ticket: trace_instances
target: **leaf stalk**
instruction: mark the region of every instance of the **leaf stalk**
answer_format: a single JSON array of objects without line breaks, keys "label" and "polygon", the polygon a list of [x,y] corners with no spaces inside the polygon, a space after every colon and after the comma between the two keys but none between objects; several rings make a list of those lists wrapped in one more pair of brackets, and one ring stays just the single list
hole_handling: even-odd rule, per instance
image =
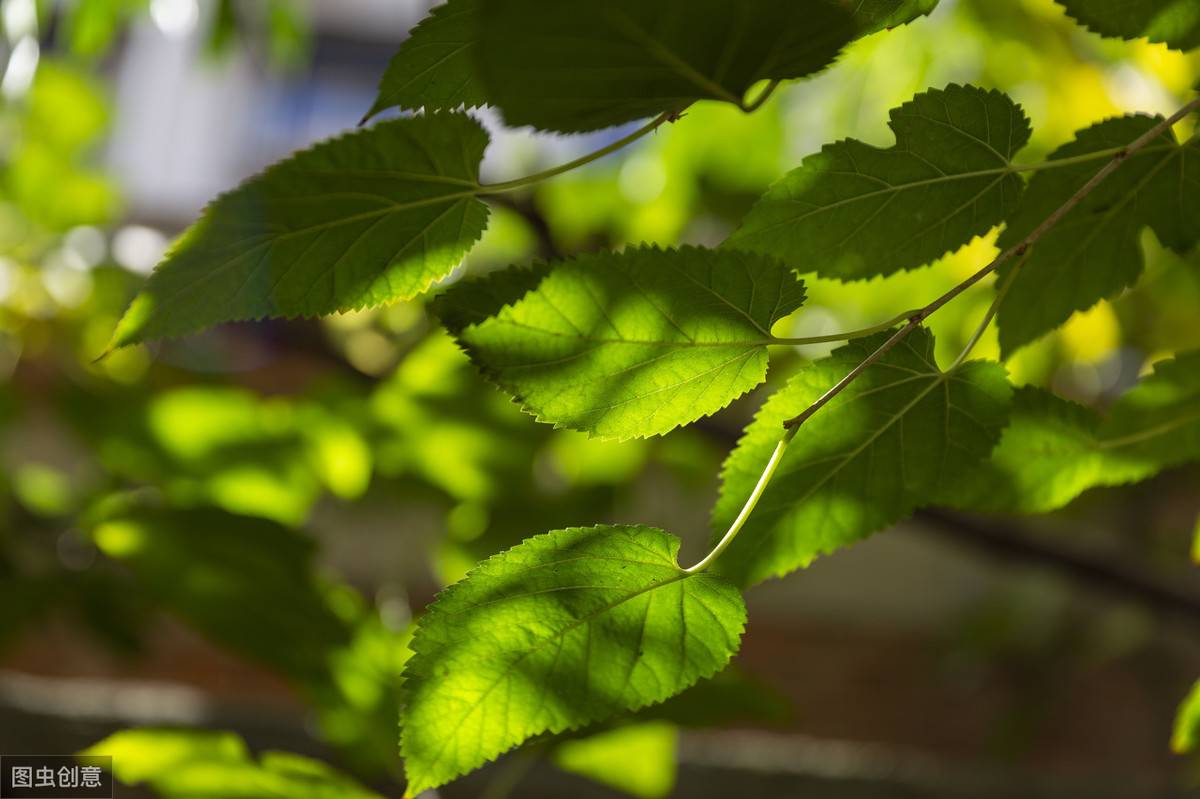
[{"label": "leaf stalk", "polygon": [[[1200,109],[1200,97],[1197,97],[1126,146],[1113,151],[1110,160],[1070,197],[1020,242],[997,255],[992,261],[922,308],[908,313],[870,331],[877,332],[905,319],[909,320],[837,383],[798,415],[784,422],[784,432],[755,486],[738,516],[718,543],[701,561],[683,572],[691,574],[705,570],[728,548],[748,519],[778,468],[788,446],[802,425],[935,312],[1014,258],[1021,260],[998,288],[997,295],[974,334],[948,371],[956,369],[974,347],[994,317],[1003,298],[1031,248],[1114,172],[1132,155],[1141,150],[1186,116]],[[813,340],[780,339],[775,343],[819,343]],[[849,333],[833,339],[857,337]]]}]

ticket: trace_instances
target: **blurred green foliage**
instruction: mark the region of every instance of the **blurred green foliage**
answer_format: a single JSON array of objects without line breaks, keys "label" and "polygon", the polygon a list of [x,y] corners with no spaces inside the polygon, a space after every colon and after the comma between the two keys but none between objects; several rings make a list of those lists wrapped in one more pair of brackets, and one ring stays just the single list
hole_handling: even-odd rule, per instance
[{"label": "blurred green foliage", "polygon": [[[286,678],[346,767],[369,779],[398,774],[396,743],[399,691],[412,610],[479,560],[540,531],[603,521],[670,520],[699,547],[720,460],[756,402],[739,403],[711,423],[654,440],[611,444],[537,424],[481,378],[418,302],[305,323],[233,326],[191,342],[125,349],[95,363],[123,309],[145,278],[115,263],[111,235],[127,222],[120,177],[104,170],[103,147],[112,123],[112,90],[100,65],[147,6],[136,0],[86,0],[73,4],[38,3],[42,52],[27,92],[5,97],[0,113],[0,646],[16,645],[42,620],[67,617],[116,651],[137,655],[154,620],[169,613],[220,646]],[[495,207],[485,239],[448,282],[549,256],[645,242],[717,244],[772,181],[824,142],[849,137],[888,147],[887,110],[929,86],[968,81],[1003,89],[1020,102],[1035,124],[1027,159],[1042,157],[1081,127],[1124,110],[1167,111],[1200,80],[1200,57],[1141,41],[1106,41],[1075,26],[1051,0],[958,0],[917,23],[858,42],[830,71],[779,92],[755,114],[704,101],[627,152],[542,184]],[[1015,382],[1047,387],[1087,405],[1102,406],[1126,388],[1146,363],[1200,344],[1200,256],[1169,253],[1146,233],[1146,274],[1132,290],[1074,316],[1064,329],[1019,352],[1008,365]],[[97,752],[137,751],[121,781],[147,782],[167,796],[199,796],[262,785],[261,795],[373,795],[318,764],[288,756],[251,757],[238,739],[213,733],[123,733],[96,747]],[[779,335],[810,336],[879,322],[952,286],[995,252],[992,240],[977,240],[926,268],[853,284],[808,278],[808,305],[775,330]],[[206,37],[214,57],[235,47],[264,47],[277,65],[303,65],[311,31],[295,3],[221,1]],[[614,731],[590,745],[577,741],[554,756],[559,765],[589,775],[629,758],[629,740],[666,751],[674,742],[668,724]],[[711,695],[664,706],[665,717],[683,724],[723,723],[749,708],[763,722],[781,702],[756,686],[734,680],[718,704]],[[932,319],[939,358],[958,353],[990,298],[977,291]],[[209,370],[212,354],[266,346],[271,360],[259,373]],[[503,168],[520,174],[561,160],[536,143],[515,144]],[[666,773],[627,773],[620,787],[640,796],[660,796],[671,785]],[[767,380],[774,387],[829,347],[791,348]],[[362,562],[340,556],[341,532],[380,547]],[[996,333],[988,331],[976,354],[996,357]]]}]

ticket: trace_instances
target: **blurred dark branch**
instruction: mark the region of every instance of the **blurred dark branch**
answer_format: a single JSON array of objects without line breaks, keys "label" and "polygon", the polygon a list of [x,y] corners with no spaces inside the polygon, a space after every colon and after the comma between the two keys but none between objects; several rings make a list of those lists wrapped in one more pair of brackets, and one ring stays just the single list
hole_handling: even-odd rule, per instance
[{"label": "blurred dark branch", "polygon": [[1035,539],[1018,525],[1003,520],[975,517],[937,509],[927,509],[918,512],[913,518],[925,529],[1003,560],[1026,564],[1035,564],[1047,566],[1111,594],[1136,600],[1147,606],[1200,624],[1200,592],[1169,581],[1135,565],[1119,562],[1039,538]]},{"label": "blurred dark branch", "polygon": [[557,260],[563,257],[555,241],[549,222],[535,205],[531,195],[527,193],[522,195],[496,195],[487,197],[488,203],[505,208],[519,215],[530,226],[538,241],[538,257],[548,260]]},{"label": "blurred dark branch", "polygon": [[[920,528],[991,557],[1019,565],[1047,567],[1113,596],[1134,600],[1146,606],[1200,625],[1200,591],[1178,584],[1135,564],[1114,561],[1111,556],[1097,555],[1031,535],[1028,529],[1015,520],[974,516],[931,508],[916,512],[912,518]],[[716,419],[710,418],[697,421],[696,428],[728,448],[736,446],[739,433]]]}]

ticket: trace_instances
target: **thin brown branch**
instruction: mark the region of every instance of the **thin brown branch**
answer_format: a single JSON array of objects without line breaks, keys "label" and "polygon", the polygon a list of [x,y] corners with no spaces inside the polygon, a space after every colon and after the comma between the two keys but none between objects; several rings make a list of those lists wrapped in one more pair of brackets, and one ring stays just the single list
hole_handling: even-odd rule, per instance
[{"label": "thin brown branch", "polygon": [[929,316],[1013,258],[1022,256],[1076,207],[1131,156],[1159,137],[1186,116],[1200,108],[1200,97],[1196,97],[1169,117],[1161,121],[1117,153],[1067,200],[1021,241],[998,255],[994,260],[914,314],[909,321],[835,385],[802,412],[784,423],[784,428],[791,429],[804,423],[842,391],[852,382],[904,339]]}]

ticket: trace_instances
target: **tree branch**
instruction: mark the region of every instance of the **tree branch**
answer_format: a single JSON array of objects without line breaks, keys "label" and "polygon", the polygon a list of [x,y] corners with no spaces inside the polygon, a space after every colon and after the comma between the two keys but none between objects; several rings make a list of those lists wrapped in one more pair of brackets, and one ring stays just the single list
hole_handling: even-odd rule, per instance
[{"label": "tree branch", "polygon": [[1022,256],[1076,207],[1132,155],[1160,136],[1176,123],[1200,107],[1199,96],[1147,131],[1127,146],[1117,151],[1111,159],[1068,199],[1020,242],[1001,253],[991,262],[914,314],[907,324],[901,328],[833,387],[802,412],[784,423],[784,428],[791,429],[804,423],[872,365],[899,343],[928,317],[1014,257]]},{"label": "tree branch", "polygon": [[1135,599],[1152,608],[1181,617],[1193,623],[1200,623],[1200,593],[1163,580],[1145,570],[1119,563],[1039,538],[1035,539],[1019,527],[1000,520],[979,518],[937,509],[926,509],[916,513],[914,519],[923,528],[956,542],[970,546],[1002,559],[1027,564],[1043,564],[1107,592]]}]

